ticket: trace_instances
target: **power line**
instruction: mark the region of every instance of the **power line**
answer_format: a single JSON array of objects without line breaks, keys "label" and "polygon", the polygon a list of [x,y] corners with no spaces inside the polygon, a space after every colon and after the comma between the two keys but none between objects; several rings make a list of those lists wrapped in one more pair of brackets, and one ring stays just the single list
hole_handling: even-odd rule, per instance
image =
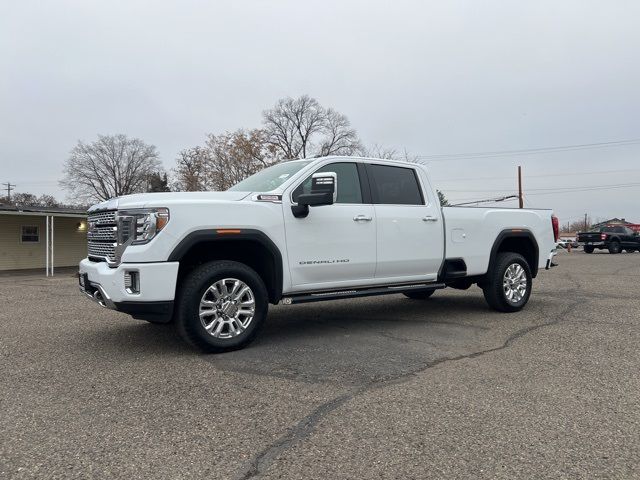
[{"label": "power line", "polygon": [[[528,188],[526,192],[553,191],[580,190],[587,189],[599,189],[622,188],[640,186],[640,183],[634,182],[635,183],[615,184],[574,186],[562,186],[546,188]],[[505,188],[503,189],[466,189],[462,190],[450,189],[443,189],[444,192],[449,193],[451,192],[456,193],[472,192],[477,193],[490,193],[509,192],[513,191],[513,188]]]},{"label": "power line", "polygon": [[519,198],[518,195],[511,195],[507,196],[497,198],[485,199],[484,199],[467,202],[461,203],[453,204],[450,206],[461,206],[474,204],[485,203],[495,203]]},{"label": "power line", "polygon": [[479,152],[422,155],[416,156],[416,158],[433,162],[439,161],[458,160],[481,158],[488,158],[508,156],[530,155],[537,154],[582,150],[617,147],[640,144],[640,139],[625,140],[583,144],[579,144],[559,146],[509,150],[502,150]]},{"label": "power line", "polygon": [[587,186],[589,185],[581,186],[556,187],[546,188],[533,188],[527,190],[529,191],[543,191],[560,190],[587,189],[593,188],[593,189],[627,187],[636,186],[640,186],[640,183],[636,182],[634,183],[617,184],[601,185],[597,185]]},{"label": "power line", "polygon": [[635,188],[640,187],[640,184],[629,184],[627,185],[613,186],[593,187],[587,188],[567,189],[555,191],[541,192],[536,192],[528,194],[530,196],[570,193],[587,192],[603,190],[613,190],[625,188]]},{"label": "power line", "polygon": [[[582,171],[576,172],[567,172],[548,174],[539,174],[527,175],[527,178],[556,177],[565,176],[596,175],[616,173],[633,173],[640,172],[640,169],[621,169],[619,170],[593,171],[589,172]],[[438,182],[445,182],[449,181],[454,182],[466,181],[489,180],[512,180],[514,176],[504,176],[502,177],[480,177],[458,178],[445,179],[435,180]]]},{"label": "power line", "polygon": [[41,181],[20,181],[21,185],[55,185],[59,184],[59,181],[51,180],[43,180]]}]

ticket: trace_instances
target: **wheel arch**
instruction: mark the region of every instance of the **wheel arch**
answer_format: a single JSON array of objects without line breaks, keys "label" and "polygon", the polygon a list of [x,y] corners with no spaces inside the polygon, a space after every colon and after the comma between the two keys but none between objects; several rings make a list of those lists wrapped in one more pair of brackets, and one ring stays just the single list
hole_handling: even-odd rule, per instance
[{"label": "wheel arch", "polygon": [[535,237],[531,231],[526,229],[507,229],[500,232],[495,240],[491,250],[488,268],[489,271],[495,263],[498,254],[502,252],[512,252],[521,254],[527,261],[533,278],[537,277],[539,260],[539,247]]},{"label": "wheel arch", "polygon": [[283,275],[283,265],[281,252],[271,239],[264,233],[258,230],[250,229],[207,229],[190,232],[173,250],[169,256],[168,261],[180,263],[178,274],[178,283],[190,271],[196,266],[209,261],[222,260],[240,261],[255,270],[262,279],[267,290],[270,303],[277,304],[282,297]]}]

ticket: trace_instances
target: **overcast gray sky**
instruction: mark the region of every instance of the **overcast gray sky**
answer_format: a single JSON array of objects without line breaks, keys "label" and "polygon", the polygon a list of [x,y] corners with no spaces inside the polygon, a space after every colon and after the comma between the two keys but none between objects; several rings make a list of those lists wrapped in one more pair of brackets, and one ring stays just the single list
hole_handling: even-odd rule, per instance
[{"label": "overcast gray sky", "polygon": [[[66,196],[57,185],[65,158],[78,139],[93,140],[97,134],[125,133],[156,145],[167,168],[172,167],[178,150],[201,143],[206,133],[259,126],[261,113],[280,97],[307,94],[347,115],[365,143],[376,143],[424,155],[512,150],[640,139],[640,2],[634,1],[417,1],[250,0],[208,1],[68,1],[42,2],[1,2],[0,20],[0,182],[16,182],[18,191]],[[564,223],[588,212],[594,219],[620,216],[640,223],[640,142],[629,145],[528,155],[446,160],[429,163],[437,185],[453,200],[485,198],[515,192],[516,165],[522,164],[527,206],[554,208]],[[622,188],[549,194],[544,188],[631,184]]]}]

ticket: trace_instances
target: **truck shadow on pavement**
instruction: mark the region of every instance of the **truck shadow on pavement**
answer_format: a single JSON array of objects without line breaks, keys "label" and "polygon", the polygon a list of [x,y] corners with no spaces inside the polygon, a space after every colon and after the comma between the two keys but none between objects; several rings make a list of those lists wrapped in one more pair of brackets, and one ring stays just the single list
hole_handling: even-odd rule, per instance
[{"label": "truck shadow on pavement", "polygon": [[137,355],[177,355],[196,356],[220,370],[316,383],[330,383],[358,385],[412,371],[424,364],[445,356],[454,356],[493,342],[495,338],[487,321],[495,320],[496,314],[488,309],[481,295],[443,294],[425,301],[405,299],[402,295],[301,305],[272,307],[267,322],[254,343],[242,350],[222,354],[202,355],[182,342],[171,325],[132,324],[117,326],[113,325],[96,340],[104,350],[117,350],[118,355],[131,350]]},{"label": "truck shadow on pavement", "polygon": [[[445,357],[453,357],[493,345],[502,338],[501,326],[512,324],[507,330],[516,326],[516,322],[505,323],[506,316],[489,310],[480,292],[453,292],[439,292],[429,300],[412,300],[399,295],[285,306],[272,306],[266,323],[255,341],[245,349],[221,354],[202,354],[181,341],[173,325],[153,325],[140,321],[133,322],[118,314],[109,312],[111,319],[100,328],[86,331],[82,343],[72,348],[90,348],[94,355],[108,358],[128,356],[150,361],[174,362],[178,359],[199,359],[217,370],[289,379],[297,381],[357,386],[411,372],[430,362]],[[509,316],[509,320],[528,321],[528,315]]]}]

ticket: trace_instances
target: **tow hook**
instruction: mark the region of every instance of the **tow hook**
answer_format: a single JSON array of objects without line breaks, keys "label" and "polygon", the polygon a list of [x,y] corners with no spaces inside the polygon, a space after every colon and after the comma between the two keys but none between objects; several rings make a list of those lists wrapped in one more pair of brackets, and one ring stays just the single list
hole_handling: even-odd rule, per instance
[{"label": "tow hook", "polygon": [[107,306],[101,293],[97,288],[94,292],[93,296],[97,303],[103,307],[106,308]]}]

